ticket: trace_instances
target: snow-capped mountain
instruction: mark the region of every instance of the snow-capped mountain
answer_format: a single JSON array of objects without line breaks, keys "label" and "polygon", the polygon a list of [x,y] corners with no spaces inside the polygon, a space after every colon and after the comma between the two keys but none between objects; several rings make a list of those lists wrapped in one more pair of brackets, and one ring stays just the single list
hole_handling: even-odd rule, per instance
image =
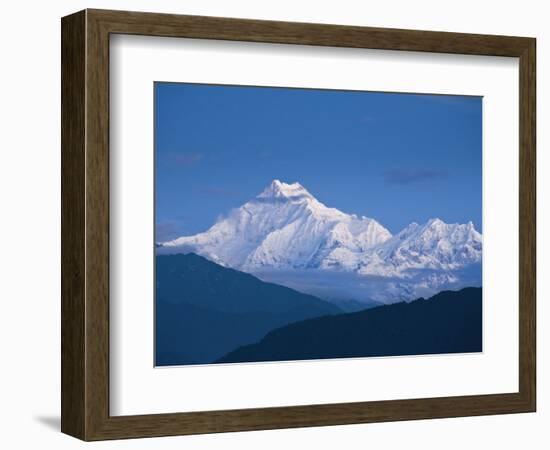
[{"label": "snow-capped mountain", "polygon": [[[387,301],[412,298],[420,292],[432,293],[460,282],[459,272],[469,266],[480,262],[482,253],[482,237],[472,224],[447,224],[438,219],[433,219],[422,225],[413,223],[394,236],[374,219],[347,214],[334,208],[327,207],[316,199],[299,183],[288,184],[275,180],[255,198],[232,211],[206,231],[193,236],[184,236],[158,245],[157,251],[162,254],[195,252],[219,264],[247,272],[261,274],[270,281],[269,273],[297,271],[308,276],[312,274],[348,273],[356,275],[359,285],[367,278],[386,279],[383,294],[369,294],[369,298]],[[290,283],[290,287],[298,288]]]},{"label": "snow-capped mountain", "polygon": [[365,253],[359,263],[358,273],[365,275],[394,276],[406,276],[407,271],[418,269],[432,269],[446,271],[452,271],[480,261],[482,252],[482,235],[475,230],[472,222],[465,224],[447,224],[437,218],[429,220],[424,226],[413,222],[399,233],[378,246]]},{"label": "snow-capped mountain", "polygon": [[388,240],[391,236],[390,232],[373,219],[346,214],[336,209],[327,207],[316,199],[299,183],[288,184],[275,180],[255,198],[229,213],[229,215],[215,224],[207,231],[194,236],[184,237],[160,244],[168,252],[193,251],[223,265],[250,272],[267,268],[282,269],[322,268],[325,262],[339,247],[355,254],[360,254],[372,247]]}]

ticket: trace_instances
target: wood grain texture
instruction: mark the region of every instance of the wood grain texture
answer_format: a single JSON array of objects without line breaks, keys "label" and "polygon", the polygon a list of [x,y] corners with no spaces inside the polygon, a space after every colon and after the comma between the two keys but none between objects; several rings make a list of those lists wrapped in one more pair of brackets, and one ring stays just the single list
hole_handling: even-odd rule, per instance
[{"label": "wood grain texture", "polygon": [[[62,317],[62,431],[85,440],[111,439],[359,423],[535,411],[536,402],[535,287],[535,168],[535,39],[528,38],[294,23],[113,11],[87,10],[62,19]],[[520,57],[520,138],[519,147],[520,169],[520,313],[519,392],[487,395],[236,410],[111,417],[109,411],[109,36],[113,33],[344,47]]]},{"label": "wood grain texture", "polygon": [[80,12],[62,19],[62,79],[61,104],[62,123],[61,136],[62,148],[61,171],[61,190],[62,194],[61,215],[62,244],[61,253],[61,290],[62,294],[61,349],[62,356],[61,379],[62,386],[61,427],[63,432],[82,438],[85,430],[84,415],[86,410],[84,381],[86,372],[84,363],[85,345],[84,338],[86,321],[84,312],[85,252],[84,238],[85,234],[85,210],[84,206],[85,186],[85,42],[85,12]]},{"label": "wood grain texture", "polygon": [[245,41],[254,42],[325,46],[430,52],[520,57],[530,38],[457,33],[350,26],[226,18],[118,11],[88,10],[89,17],[102,23],[112,33]]},{"label": "wood grain texture", "polygon": [[536,42],[533,38],[526,47],[520,58],[520,101],[519,110],[520,126],[519,135],[520,139],[519,146],[520,171],[519,202],[519,298],[520,303],[519,314],[519,345],[520,391],[535,411],[536,407]]},{"label": "wood grain texture", "polygon": [[102,22],[94,19],[87,13],[86,68],[86,178],[86,190],[85,201],[86,213],[86,318],[86,389],[86,439],[93,435],[94,430],[100,429],[108,418],[109,358],[109,165],[109,33],[101,29]]}]

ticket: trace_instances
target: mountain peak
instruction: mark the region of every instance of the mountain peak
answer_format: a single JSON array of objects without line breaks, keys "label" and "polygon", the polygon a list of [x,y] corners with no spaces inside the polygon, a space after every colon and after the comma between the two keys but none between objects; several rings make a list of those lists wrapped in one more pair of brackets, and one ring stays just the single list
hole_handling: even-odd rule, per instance
[{"label": "mountain peak", "polygon": [[258,196],[258,198],[264,198],[289,199],[305,197],[312,198],[312,196],[299,182],[289,183],[291,184],[279,181],[281,180],[275,179],[262,192]]},{"label": "mountain peak", "polygon": [[460,229],[466,232],[473,232],[478,233],[472,221],[467,221],[469,222],[463,224],[457,223],[447,223],[442,220],[438,218],[432,218],[423,226],[427,230],[438,230],[442,231],[452,229]]},{"label": "mountain peak", "polygon": [[427,225],[428,226],[438,226],[447,225],[445,222],[438,218],[432,218],[428,220]]}]

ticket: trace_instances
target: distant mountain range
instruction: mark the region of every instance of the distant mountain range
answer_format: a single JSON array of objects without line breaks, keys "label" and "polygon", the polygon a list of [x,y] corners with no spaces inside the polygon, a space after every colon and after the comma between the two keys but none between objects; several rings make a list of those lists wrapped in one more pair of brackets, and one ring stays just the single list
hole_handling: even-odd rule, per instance
[{"label": "distant mountain range", "polygon": [[258,341],[269,331],[280,326],[310,318],[342,312],[336,306],[310,295],[300,293],[285,287],[261,281],[249,274],[223,267],[195,254],[156,256],[156,296],[155,309],[156,365],[181,365],[210,363],[237,347]]},{"label": "distant mountain range", "polygon": [[218,221],[208,230],[193,236],[185,236],[166,242],[157,243],[157,254],[197,253],[221,265],[257,275],[262,280],[271,281],[332,300],[388,303],[431,295],[443,289],[456,289],[466,286],[481,286],[482,237],[471,222],[464,224],[449,224],[434,218],[423,224],[412,223],[394,236],[374,219],[348,214],[322,204],[299,183],[287,184],[275,179],[262,193]]},{"label": "distant mountain range", "polygon": [[482,288],[466,288],[456,292],[444,291],[427,300],[419,299],[409,303],[395,303],[353,313],[321,317],[290,324],[272,331],[257,343],[241,347],[229,353],[217,361],[222,363],[301,360],[337,358],[459,353],[482,352]]}]

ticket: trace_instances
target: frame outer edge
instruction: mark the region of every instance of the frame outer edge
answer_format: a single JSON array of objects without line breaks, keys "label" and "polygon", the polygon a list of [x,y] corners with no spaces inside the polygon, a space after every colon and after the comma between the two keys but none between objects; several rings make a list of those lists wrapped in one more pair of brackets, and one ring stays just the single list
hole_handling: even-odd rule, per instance
[{"label": "frame outer edge", "polygon": [[[530,38],[477,35],[234,19],[103,10],[85,10],[62,19],[62,431],[84,440],[97,440],[284,428],[526,412],[535,411],[535,191],[535,40]],[[338,46],[508,56],[520,56],[520,262],[520,351],[519,393],[323,405],[309,405],[262,409],[110,417],[109,412],[109,70],[109,33],[272,42],[326,46],[336,42]]]},{"label": "frame outer edge", "polygon": [[520,302],[519,318],[520,326],[520,354],[519,358],[520,376],[520,392],[525,400],[529,411],[536,412],[536,233],[536,38],[528,39],[527,44],[520,58],[520,156],[520,203],[519,207],[520,227],[519,233],[520,245],[520,290],[519,294]]},{"label": "frame outer edge", "polygon": [[88,18],[104,23],[112,33],[132,34],[139,35],[255,42],[355,48],[460,54],[491,56],[509,56],[520,57],[531,38],[510,36],[402,29],[347,25],[323,24],[307,22],[290,22],[206,16],[94,9],[87,9]]},{"label": "frame outer edge", "polygon": [[85,190],[84,164],[85,158],[85,48],[86,44],[85,33],[86,19],[83,11],[63,18],[61,22],[61,113],[62,117],[61,136],[61,231],[62,235],[61,258],[61,432],[84,440],[86,429],[85,349],[84,332],[86,323],[85,310],[85,255],[84,240],[86,231],[84,202]]}]

